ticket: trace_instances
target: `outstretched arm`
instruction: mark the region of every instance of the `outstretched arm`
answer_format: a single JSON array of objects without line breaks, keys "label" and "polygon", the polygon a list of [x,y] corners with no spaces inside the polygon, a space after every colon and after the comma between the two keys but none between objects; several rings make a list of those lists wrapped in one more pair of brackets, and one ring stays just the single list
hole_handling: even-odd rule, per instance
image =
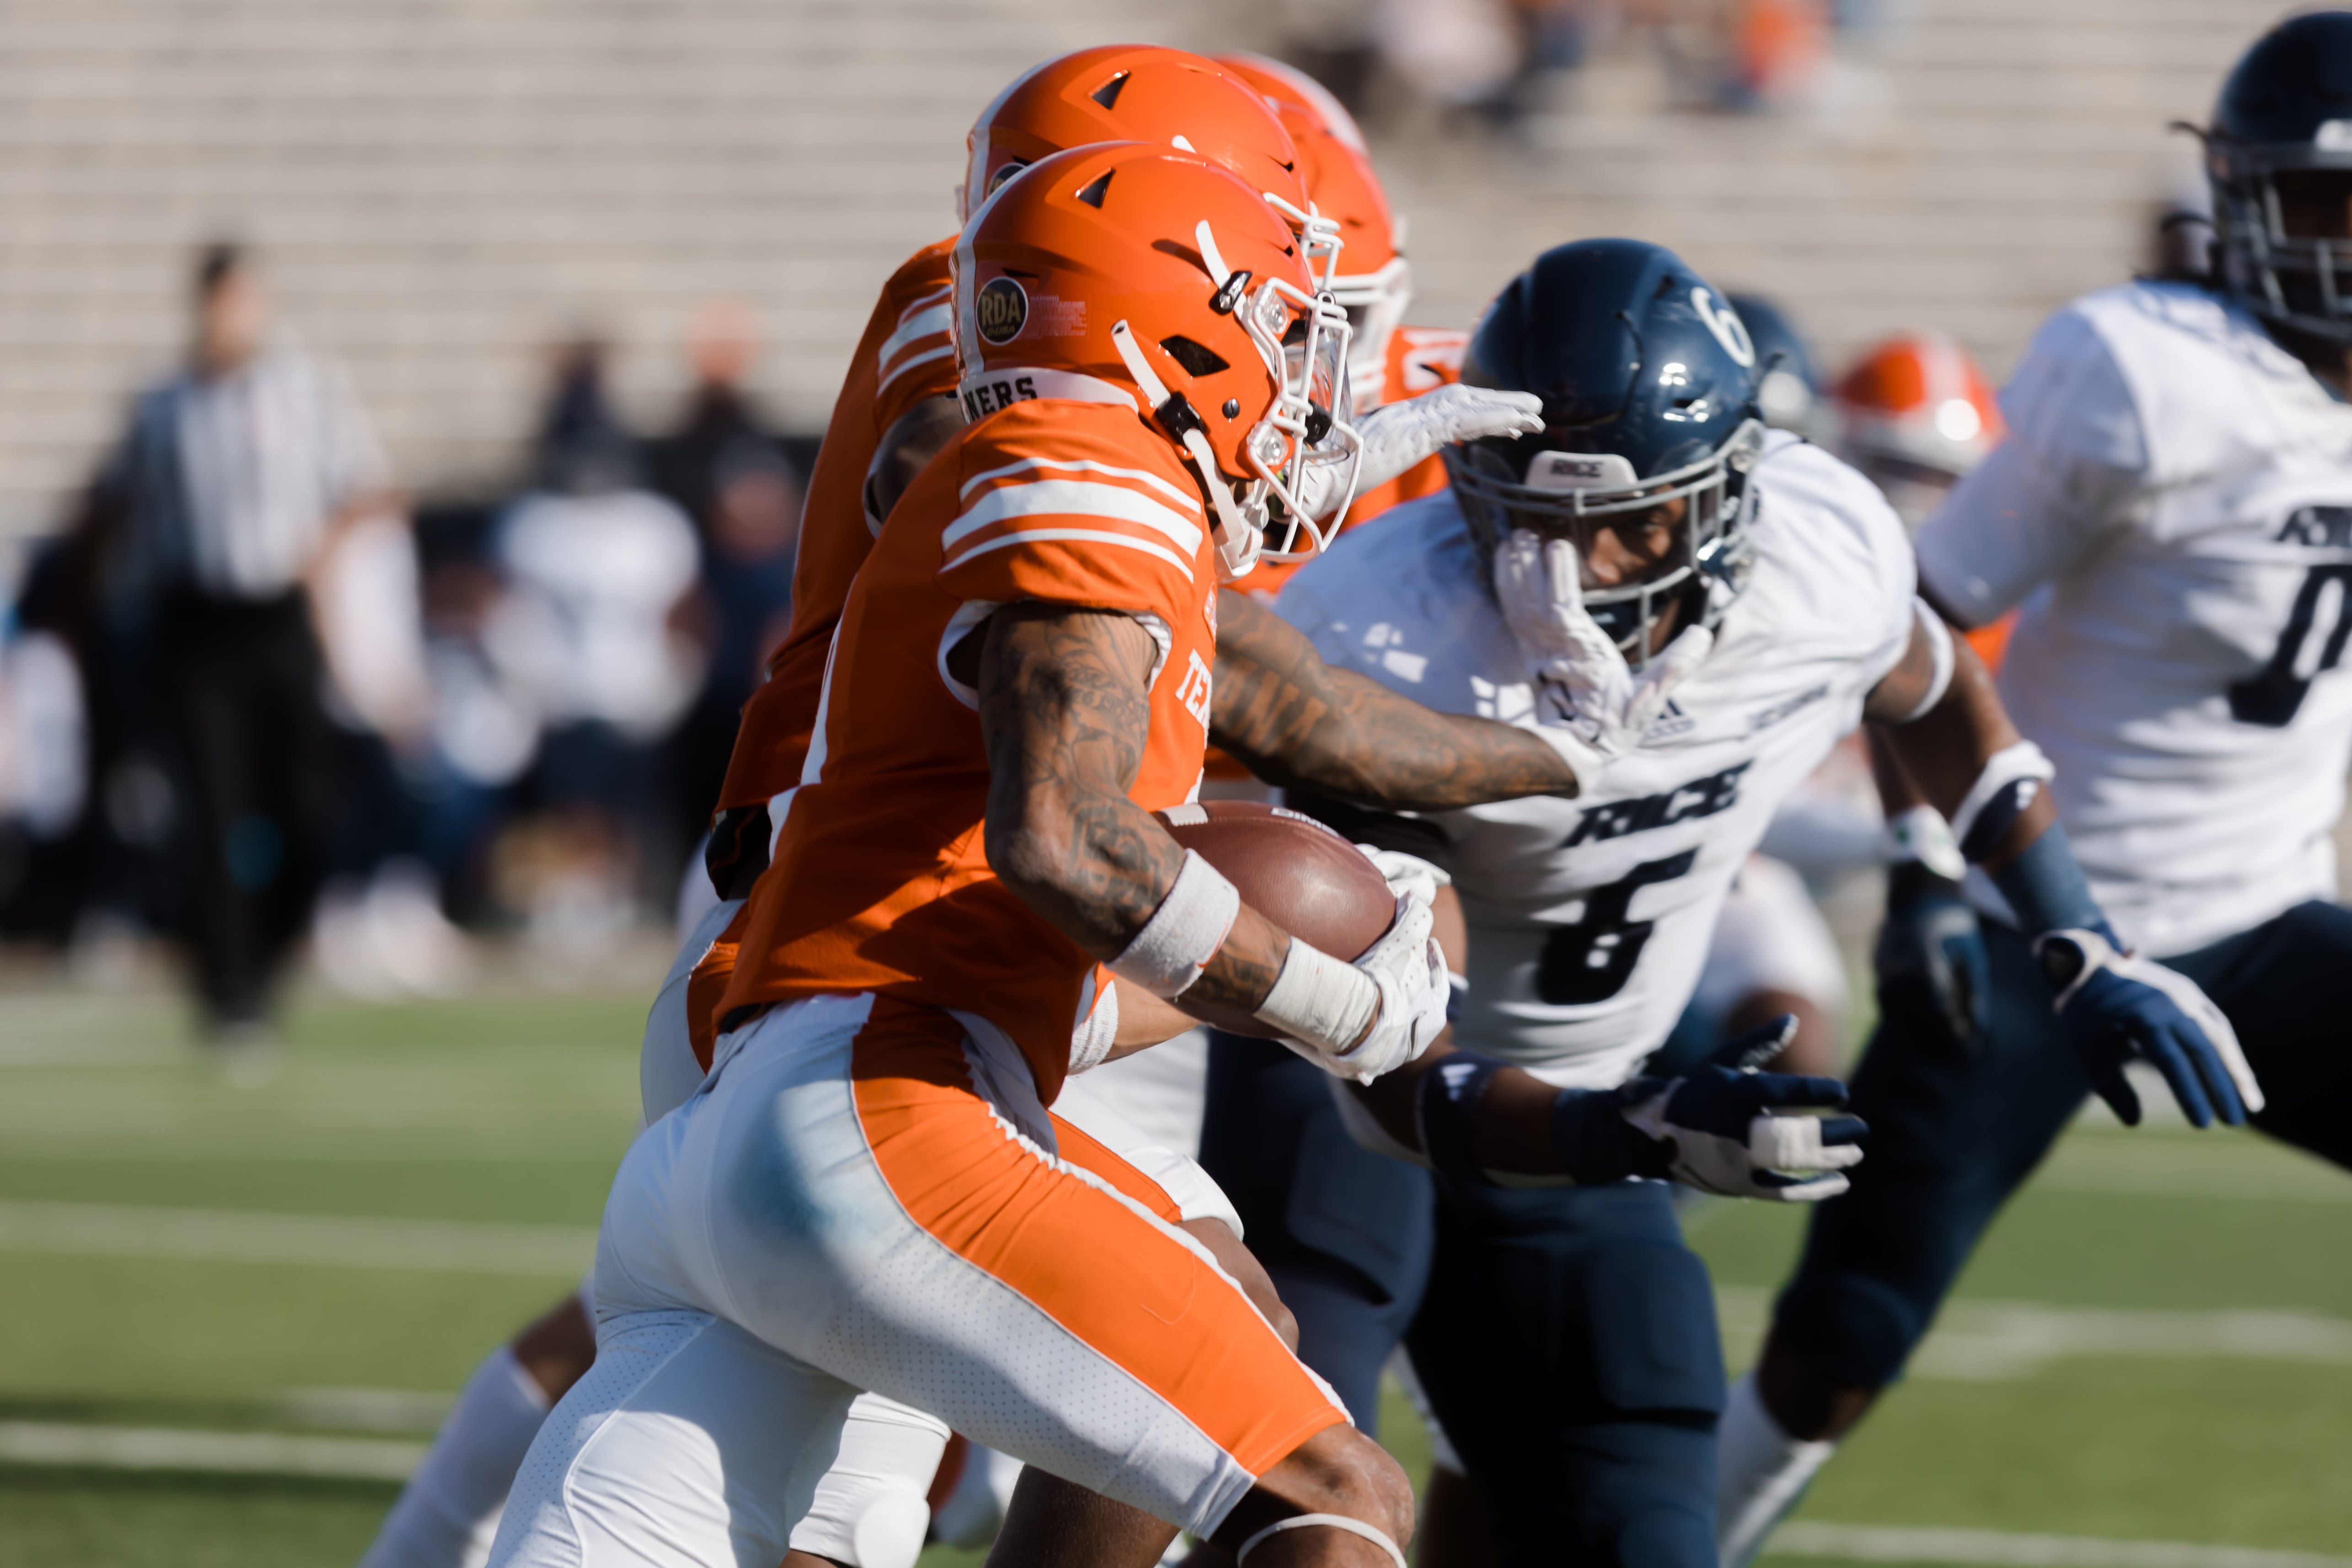
[{"label": "outstretched arm", "polygon": [[2161,1071],[2189,1121],[2201,1128],[2215,1117],[2235,1125],[2264,1103],[2225,1016],[2188,979],[2126,951],[2096,901],[2069,848],[2046,785],[2054,770],[2036,746],[2021,738],[2003,709],[1989,672],[1966,642],[1950,635],[1940,620],[1922,613],[1905,659],[1870,693],[1864,717],[1883,726],[1890,754],[1931,804],[1948,819],[1963,856],[1990,875],[2029,936],[2055,992],[2060,1018],[2095,1087],[2126,1123],[2138,1121],[2138,1100],[2120,1070],[2125,1058],[2140,1055]]},{"label": "outstretched arm", "polygon": [[1212,740],[1266,781],[1391,810],[1440,810],[1531,795],[1576,794],[1576,777],[1559,752],[1532,731],[1488,720],[1438,713],[1355,673],[1327,665],[1307,638],[1256,600],[1229,590],[1219,595]]}]

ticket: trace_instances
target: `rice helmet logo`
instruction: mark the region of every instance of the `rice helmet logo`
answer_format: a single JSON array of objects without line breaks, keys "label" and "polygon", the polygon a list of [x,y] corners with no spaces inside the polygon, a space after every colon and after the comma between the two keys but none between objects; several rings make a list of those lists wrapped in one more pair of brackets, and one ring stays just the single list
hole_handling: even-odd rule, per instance
[{"label": "rice helmet logo", "polygon": [[1639,482],[1632,463],[1620,454],[1546,450],[1538,452],[1531,458],[1525,480],[1528,489],[1555,492],[1600,489],[1625,489]]},{"label": "rice helmet logo", "polygon": [[1691,289],[1691,303],[1696,313],[1734,362],[1744,369],[1752,369],[1756,362],[1755,349],[1743,321],[1728,304],[1717,301],[1707,288],[1699,285]]},{"label": "rice helmet logo", "polygon": [[1024,327],[1029,314],[1028,298],[1017,279],[1002,275],[981,288],[975,300],[976,327],[982,339],[991,345],[1003,346],[1016,338]]}]

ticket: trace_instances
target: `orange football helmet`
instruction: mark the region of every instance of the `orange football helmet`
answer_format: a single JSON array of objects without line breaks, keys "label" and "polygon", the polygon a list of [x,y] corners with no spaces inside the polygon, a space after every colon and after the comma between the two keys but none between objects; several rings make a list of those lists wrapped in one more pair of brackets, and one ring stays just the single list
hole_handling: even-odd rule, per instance
[{"label": "orange football helmet", "polygon": [[[1309,489],[1349,496],[1360,446],[1349,419],[1346,314],[1317,290],[1297,237],[1258,193],[1227,170],[1160,145],[1131,142],[1083,147],[1045,157],[997,188],[962,230],[954,255],[956,342],[961,395],[968,421],[1031,396],[1132,404],[1190,458],[1217,518],[1220,555],[1229,579],[1245,574],[1263,552],[1281,559],[1318,550],[1344,518],[1344,507],[1318,528],[1303,499]],[[1287,528],[1279,551],[1264,550],[1276,506]]]},{"label": "orange football helmet", "polygon": [[1998,442],[2005,429],[1990,384],[1967,351],[1938,332],[1912,332],[1891,337],[1868,351],[1838,384],[1832,395],[1842,447],[1848,460],[1878,483],[1907,523],[1916,528],[1951,489]]},{"label": "orange football helmet", "polygon": [[1297,150],[1303,183],[1318,214],[1335,222],[1344,249],[1327,283],[1335,299],[1348,311],[1355,330],[1353,353],[1358,408],[1375,406],[1384,395],[1387,347],[1412,297],[1411,271],[1402,251],[1403,224],[1395,217],[1373,170],[1361,130],[1339,101],[1310,76],[1286,64],[1255,55],[1234,53],[1212,57],[1216,64],[1248,83],[1271,104]]},{"label": "orange football helmet", "polygon": [[989,194],[1021,169],[1057,152],[1107,142],[1141,142],[1182,149],[1231,171],[1264,195],[1307,241],[1309,258],[1327,275],[1339,245],[1335,225],[1312,217],[1296,148],[1280,121],[1258,94],[1198,55],[1155,46],[1111,45],[1075,51],[1041,64],[1016,79],[982,110],[968,136],[968,168],[958,213],[967,220]]}]

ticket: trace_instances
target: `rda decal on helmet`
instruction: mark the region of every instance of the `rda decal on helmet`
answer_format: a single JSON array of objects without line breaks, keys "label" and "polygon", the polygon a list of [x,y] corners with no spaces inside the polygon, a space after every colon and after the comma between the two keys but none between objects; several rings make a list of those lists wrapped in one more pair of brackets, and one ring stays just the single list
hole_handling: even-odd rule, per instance
[{"label": "rda decal on helmet", "polygon": [[973,304],[977,329],[983,341],[1001,347],[1018,336],[1028,321],[1029,302],[1024,289],[1013,278],[1000,276],[981,288]]}]

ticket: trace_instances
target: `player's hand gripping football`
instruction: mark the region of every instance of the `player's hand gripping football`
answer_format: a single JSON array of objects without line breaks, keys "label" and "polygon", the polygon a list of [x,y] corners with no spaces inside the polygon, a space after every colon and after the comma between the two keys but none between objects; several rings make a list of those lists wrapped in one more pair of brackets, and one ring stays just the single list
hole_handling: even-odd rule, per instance
[{"label": "player's hand gripping football", "polygon": [[[1370,977],[1379,990],[1379,1008],[1364,1034],[1345,1051],[1333,1051],[1293,1038],[1282,1043],[1334,1075],[1365,1084],[1419,1058],[1445,1026],[1450,988],[1442,952],[1432,935],[1433,917],[1430,898],[1418,891],[1398,893],[1395,918],[1387,932],[1353,963]],[[1408,856],[1395,856],[1433,877],[1443,874]]]},{"label": "player's hand gripping football", "polygon": [[1816,1202],[1842,1194],[1851,1184],[1842,1170],[1861,1162],[1866,1126],[1858,1116],[1807,1114],[1813,1110],[1838,1110],[1847,1103],[1846,1087],[1835,1079],[1761,1072],[1756,1065],[1779,1054],[1794,1033],[1796,1018],[1785,1016],[1727,1043],[1690,1075],[1662,1085],[1655,1079],[1635,1079],[1621,1089],[1624,1120],[1659,1144],[1654,1167],[1638,1173],[1670,1177],[1700,1191],[1720,1195],[1786,1202]]},{"label": "player's hand gripping football", "polygon": [[2176,971],[2119,949],[2104,932],[2087,930],[2057,930],[2040,934],[2032,945],[2057,993],[2053,1006],[2096,1091],[2126,1126],[2140,1121],[2139,1100],[2123,1072],[2123,1062],[2136,1054],[2158,1068],[2191,1125],[2206,1128],[2216,1116],[2231,1126],[2243,1125],[2249,1111],[2261,1111],[2266,1101],[2228,1019],[2194,982]]},{"label": "player's hand gripping football", "polygon": [[1643,734],[1664,711],[1671,692],[1697,668],[1712,647],[1712,632],[1696,626],[1684,631],[1637,677],[1614,642],[1583,605],[1578,552],[1569,542],[1517,529],[1497,549],[1493,573],[1501,616],[1540,678],[1563,688],[1570,715],[1565,724],[1539,723],[1535,731],[1558,750],[1574,773],[1581,793],[1593,790],[1609,763],[1638,745]]}]

